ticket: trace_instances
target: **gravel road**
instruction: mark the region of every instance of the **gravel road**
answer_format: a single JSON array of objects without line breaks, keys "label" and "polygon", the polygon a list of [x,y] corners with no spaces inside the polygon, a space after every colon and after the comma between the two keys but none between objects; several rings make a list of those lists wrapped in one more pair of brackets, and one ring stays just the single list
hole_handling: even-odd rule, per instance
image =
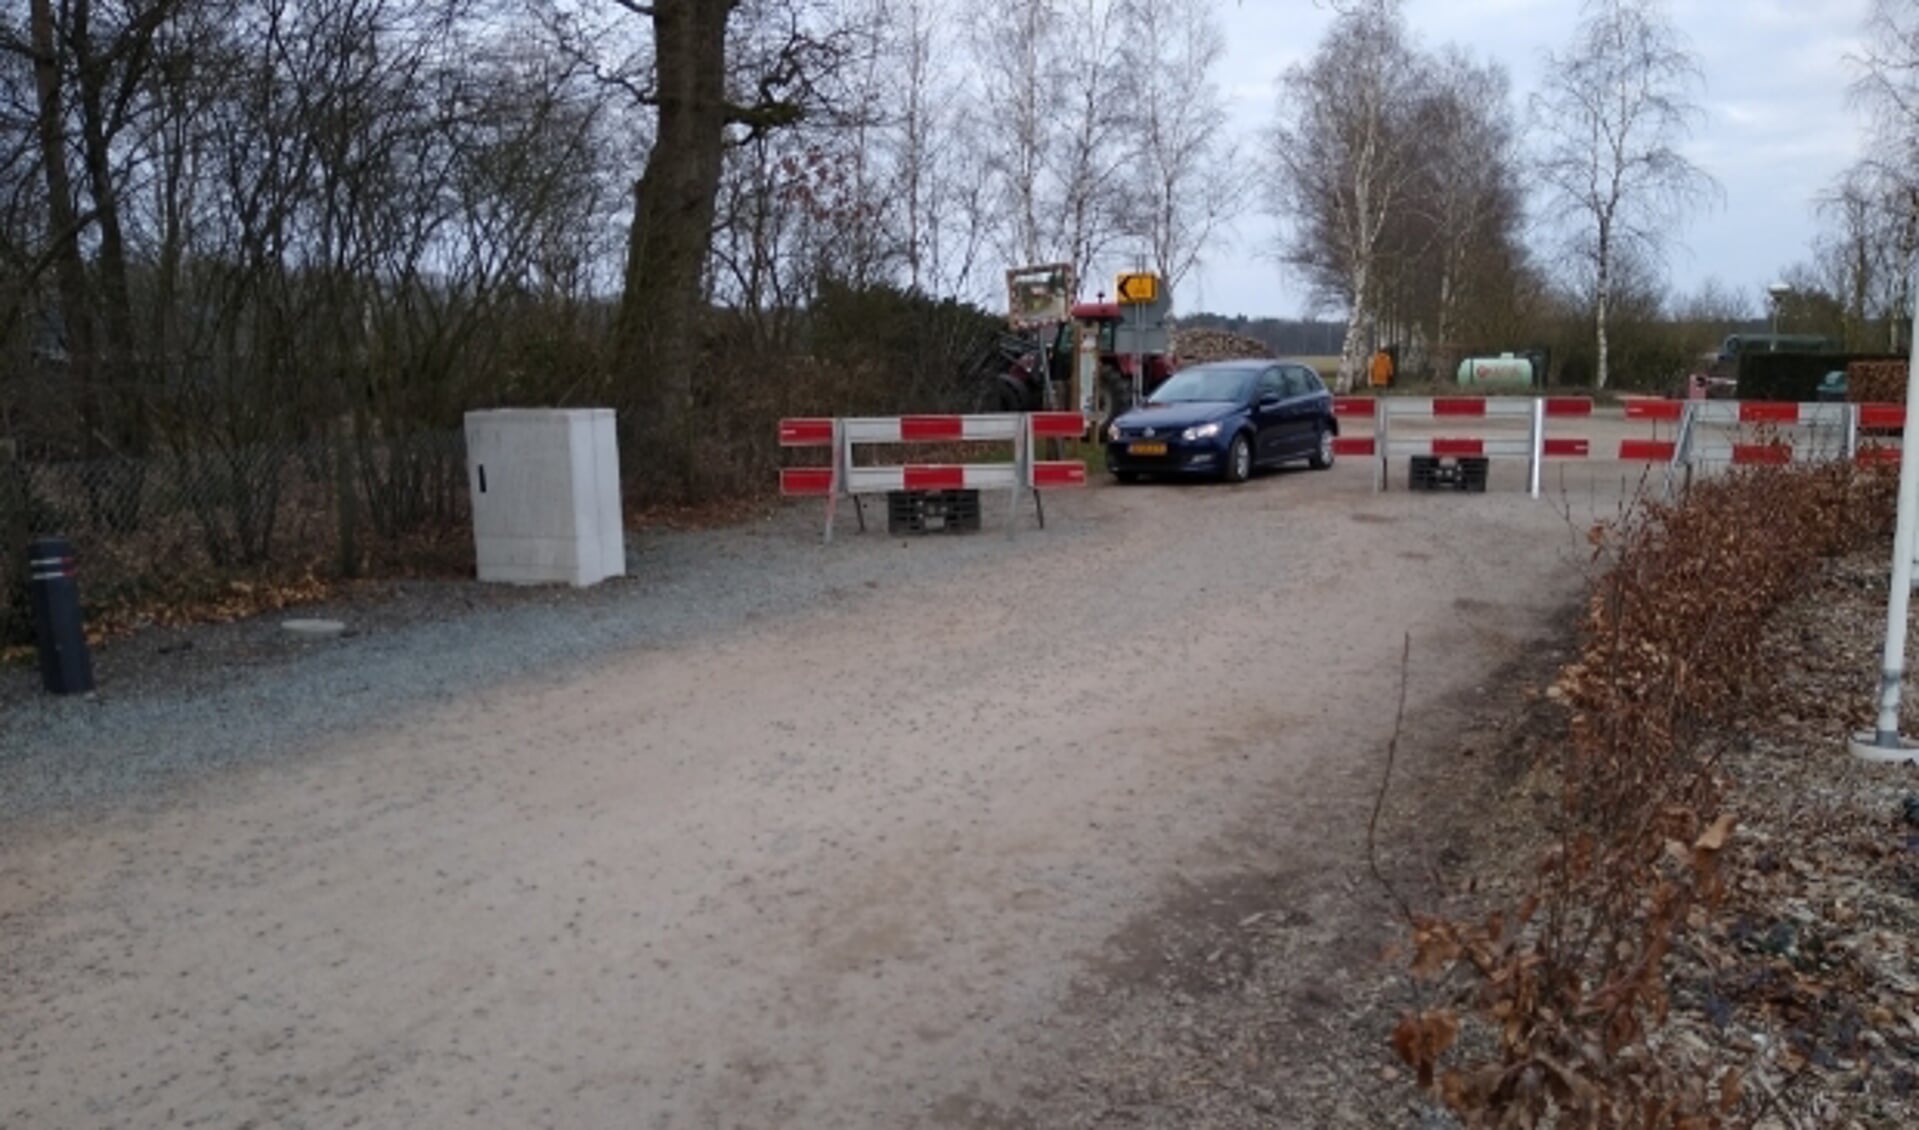
[{"label": "gravel road", "polygon": [[148,661],[90,701],[49,702],[22,692],[26,672],[6,672],[0,735],[0,1124],[21,1126],[364,1125],[891,1127],[980,1124],[979,1110],[1019,1111],[1023,1089],[1075,1052],[1059,1021],[1067,1004],[1127,977],[1128,938],[1163,899],[1251,868],[1286,870],[1307,894],[1321,870],[1348,870],[1390,722],[1402,636],[1412,635],[1414,713],[1457,698],[1539,639],[1578,587],[1587,521],[1613,514],[1627,470],[1604,463],[1549,477],[1555,499],[1526,501],[1517,468],[1500,468],[1488,495],[1374,495],[1366,468],[1348,461],[1328,473],[1275,473],[1242,487],[1102,487],[1049,500],[1049,530],[955,538],[848,537],[822,548],[811,506],[747,528],[642,538],[631,579],[585,593],[543,593],[426,616],[366,612],[348,639],[295,645],[261,625],[220,629]]}]

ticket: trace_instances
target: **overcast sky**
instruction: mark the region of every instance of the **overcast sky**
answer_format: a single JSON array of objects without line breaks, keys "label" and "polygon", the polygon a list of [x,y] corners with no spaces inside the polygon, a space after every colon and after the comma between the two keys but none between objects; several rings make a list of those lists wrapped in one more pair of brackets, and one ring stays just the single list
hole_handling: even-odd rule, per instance
[{"label": "overcast sky", "polygon": [[[1667,268],[1674,287],[1687,293],[1712,276],[1746,297],[1754,313],[1763,309],[1761,293],[1783,268],[1808,256],[1815,229],[1814,199],[1860,151],[1861,119],[1845,102],[1852,73],[1846,57],[1857,52],[1869,0],[1668,0],[1669,9],[1704,72],[1703,119],[1685,152],[1724,189],[1722,203],[1693,217],[1670,249]],[[1512,78],[1516,108],[1523,114],[1549,51],[1564,51],[1578,18],[1579,0],[1406,0],[1407,21],[1423,47],[1454,43],[1504,64]],[[1275,114],[1278,74],[1311,54],[1332,17],[1323,0],[1218,0],[1230,48],[1222,73],[1237,137],[1249,146]],[[1180,310],[1297,317],[1307,312],[1307,294],[1272,259],[1276,225],[1261,213],[1243,218],[1176,298]]]}]

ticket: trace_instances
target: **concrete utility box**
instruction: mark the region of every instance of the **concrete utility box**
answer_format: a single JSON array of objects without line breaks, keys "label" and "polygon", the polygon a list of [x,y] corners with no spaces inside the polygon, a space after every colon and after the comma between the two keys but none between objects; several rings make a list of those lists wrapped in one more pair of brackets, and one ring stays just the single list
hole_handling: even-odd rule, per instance
[{"label": "concrete utility box", "polygon": [[468,412],[465,417],[468,471],[479,581],[524,584],[561,582],[583,587],[626,572],[614,410],[606,409],[504,409]]}]

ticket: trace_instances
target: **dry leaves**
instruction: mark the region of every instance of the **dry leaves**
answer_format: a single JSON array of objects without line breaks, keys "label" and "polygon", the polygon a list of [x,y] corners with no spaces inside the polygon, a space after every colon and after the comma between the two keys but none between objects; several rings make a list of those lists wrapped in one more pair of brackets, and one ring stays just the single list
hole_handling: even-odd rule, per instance
[{"label": "dry leaves", "polygon": [[[1552,1124],[1716,1127],[1753,1100],[1740,1075],[1720,1064],[1715,1075],[1669,1039],[1675,1007],[1674,964],[1691,960],[1730,894],[1725,870],[1746,838],[1726,805],[1730,783],[1718,739],[1777,673],[1780,651],[1766,640],[1773,614],[1803,592],[1821,560],[1867,545],[1890,530],[1892,483],[1889,475],[1828,466],[1738,472],[1695,486],[1679,507],[1648,504],[1594,538],[1597,576],[1582,627],[1583,647],[1548,694],[1569,711],[1568,741],[1559,764],[1561,826],[1521,913],[1474,923],[1422,918],[1415,926],[1415,973],[1443,972],[1463,986],[1461,1018],[1489,1028],[1492,1040],[1459,1042],[1458,1065],[1438,1075],[1437,1093],[1470,1124],[1534,1126]],[[1435,1013],[1409,1017],[1393,1043],[1404,1061],[1432,1078]],[[1763,992],[1787,991],[1775,978]],[[1787,1047],[1804,1064],[1810,1053]]]},{"label": "dry leaves", "polygon": [[122,638],[146,627],[180,627],[194,624],[227,623],[274,611],[323,601],[335,593],[335,583],[310,571],[271,580],[236,580],[149,593],[137,598],[123,598],[87,608],[86,632],[89,643],[96,646],[110,639]]}]

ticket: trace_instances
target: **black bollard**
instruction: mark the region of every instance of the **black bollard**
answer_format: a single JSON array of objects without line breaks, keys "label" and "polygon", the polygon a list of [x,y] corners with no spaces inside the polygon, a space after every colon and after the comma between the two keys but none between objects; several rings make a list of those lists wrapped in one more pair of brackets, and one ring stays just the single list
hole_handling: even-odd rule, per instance
[{"label": "black bollard", "polygon": [[90,657],[84,634],[76,580],[72,548],[65,538],[49,537],[31,540],[28,551],[31,612],[45,690],[55,694],[85,693],[94,688]]}]

